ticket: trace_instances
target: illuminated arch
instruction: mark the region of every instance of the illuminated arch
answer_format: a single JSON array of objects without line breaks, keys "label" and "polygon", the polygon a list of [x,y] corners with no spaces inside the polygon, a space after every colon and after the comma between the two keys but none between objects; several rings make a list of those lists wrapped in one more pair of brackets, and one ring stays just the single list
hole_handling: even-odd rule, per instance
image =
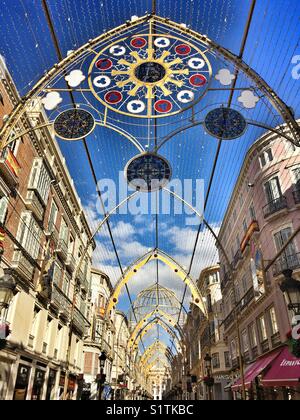
[{"label": "illuminated arch", "polygon": [[147,264],[151,261],[158,260],[162,262],[168,266],[190,289],[192,296],[192,301],[203,313],[207,318],[208,316],[207,309],[202,296],[196,284],[184,269],[173,259],[169,255],[162,251],[157,249],[154,249],[143,256],[130,266],[119,280],[114,289],[114,291],[108,302],[106,310],[106,316],[109,316],[110,312],[118,303],[119,297],[123,288],[137,273],[140,270]]},{"label": "illuminated arch", "polygon": [[0,132],[1,144],[1,148],[6,147],[10,140],[10,133],[16,126],[28,108],[31,102],[39,96],[41,92],[45,92],[54,80],[65,73],[74,65],[80,65],[80,60],[84,60],[88,54],[95,54],[94,49],[103,44],[110,42],[114,36],[117,39],[127,34],[129,30],[136,28],[143,24],[158,25],[165,28],[166,33],[171,29],[187,37],[191,37],[204,45],[210,53],[215,53],[224,60],[231,63],[235,68],[241,72],[255,84],[261,92],[269,101],[282,117],[291,133],[293,138],[293,142],[298,146],[300,141],[300,129],[295,119],[292,111],[259,74],[248,65],[238,56],[210,39],[206,36],[198,33],[189,28],[165,18],[154,15],[146,15],[144,16],[127,22],[91,40],[75,51],[71,52],[68,56],[58,63],[54,65],[20,101],[8,118]]},{"label": "illuminated arch", "polygon": [[158,319],[162,318],[164,319],[166,324],[171,328],[178,330],[179,333],[182,338],[183,336],[183,330],[178,324],[176,319],[170,315],[158,308],[157,308],[145,315],[137,324],[132,332],[128,341],[128,347],[132,347],[141,331],[143,331],[146,327],[147,329],[147,321],[151,319],[150,318],[154,317],[154,319]]},{"label": "illuminated arch", "polygon": [[148,361],[150,359],[157,353],[162,353],[165,355],[167,348],[167,347],[164,343],[160,341],[156,341],[150,346],[148,348],[143,355],[140,361],[140,365],[142,366],[146,366],[145,365]]},{"label": "illuminated arch", "polygon": [[176,319],[169,314],[165,313],[165,312],[158,308],[156,308],[156,309],[152,311],[145,315],[145,317],[138,322],[130,336],[128,343],[129,348],[133,346],[136,342],[137,338],[141,332],[147,328],[147,321],[151,319],[150,318],[154,316],[156,318],[162,317],[166,322],[166,324],[179,332],[182,338],[184,334]]},{"label": "illuminated arch", "polygon": [[160,325],[170,336],[175,341],[177,341],[179,347],[184,354],[184,350],[185,352],[184,337],[182,336],[178,337],[174,330],[172,330],[168,324],[162,319],[161,319],[157,317],[153,319],[147,324],[144,327],[140,332],[133,343],[132,342],[130,348],[132,348],[137,349],[139,344],[139,343],[148,332],[152,330],[152,328],[156,326],[156,325]]}]

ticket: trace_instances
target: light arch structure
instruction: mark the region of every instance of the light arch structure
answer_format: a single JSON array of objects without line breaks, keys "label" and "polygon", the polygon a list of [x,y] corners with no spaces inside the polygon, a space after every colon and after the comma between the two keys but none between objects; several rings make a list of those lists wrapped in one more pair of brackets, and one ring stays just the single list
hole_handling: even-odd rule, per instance
[{"label": "light arch structure", "polygon": [[158,340],[159,341],[155,341],[152,345],[151,344],[142,356],[140,361],[140,365],[143,366],[145,365],[147,361],[157,353],[159,352],[165,354],[167,347],[164,343]]},{"label": "light arch structure", "polygon": [[196,284],[188,273],[184,269],[181,265],[180,265],[171,257],[166,253],[158,249],[155,249],[147,253],[132,264],[126,271],[123,276],[119,279],[109,300],[106,309],[106,316],[109,316],[111,311],[118,303],[121,292],[124,286],[147,264],[152,261],[160,261],[169,267],[171,271],[177,275],[190,289],[192,297],[192,301],[203,313],[207,318],[208,316],[207,309],[202,296]]},{"label": "light arch structure", "polygon": [[156,317],[150,321],[143,327],[141,329],[139,333],[135,339],[134,342],[130,343],[129,349],[130,348],[137,349],[140,341],[142,340],[144,336],[156,326],[158,325],[161,326],[174,341],[177,341],[179,347],[182,353],[185,353],[184,336],[181,336],[179,331],[178,330],[179,338],[175,332],[177,329],[173,329],[162,319],[158,317]]},{"label": "light arch structure", "polygon": [[[120,38],[131,30],[138,28],[141,25],[149,23],[150,27],[156,25],[165,28],[165,34],[170,29],[184,36],[193,38],[206,47],[208,51],[214,54],[234,66],[236,70],[242,73],[262,92],[262,96],[266,97],[270,103],[282,118],[291,134],[291,139],[296,146],[300,146],[300,128],[296,121],[291,109],[267,83],[261,76],[244,61],[241,58],[204,35],[200,34],[184,25],[171,21],[168,19],[152,14],[128,21],[118,27],[111,30],[91,40],[75,51],[71,52],[68,56],[52,67],[20,101],[8,118],[0,132],[0,139],[1,143],[0,148],[6,147],[11,142],[15,140],[11,138],[10,134],[21,120],[29,106],[35,99],[39,99],[41,93],[45,93],[49,87],[56,78],[60,78],[69,71],[72,66],[80,66],[80,62],[86,58],[89,54],[95,54],[95,49],[115,38]],[[106,117],[104,114],[104,119],[106,122]]]},{"label": "light arch structure", "polygon": [[136,343],[138,337],[142,331],[148,332],[147,325],[149,325],[149,322],[152,317],[155,319],[164,319],[165,324],[171,329],[176,329],[179,333],[181,338],[185,337],[182,328],[178,324],[177,320],[169,314],[166,313],[159,308],[157,308],[145,315],[137,324],[131,334],[128,341],[128,348],[132,348]]}]

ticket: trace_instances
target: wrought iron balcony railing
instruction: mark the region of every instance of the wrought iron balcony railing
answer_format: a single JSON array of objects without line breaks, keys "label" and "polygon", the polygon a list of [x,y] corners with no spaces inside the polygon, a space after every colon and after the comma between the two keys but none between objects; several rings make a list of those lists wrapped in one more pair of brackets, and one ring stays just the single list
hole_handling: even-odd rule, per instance
[{"label": "wrought iron balcony railing", "polygon": [[300,268],[300,253],[294,253],[296,254],[288,255],[283,255],[277,259],[273,267],[273,275],[275,276],[279,276],[284,270],[289,269],[295,270],[299,268]]},{"label": "wrought iron balcony railing", "polygon": [[273,200],[266,205],[263,209],[264,217],[266,218],[278,212],[287,208],[288,207],[287,202],[287,200],[285,196],[282,196],[278,198]]},{"label": "wrought iron balcony railing", "polygon": [[294,186],[293,193],[294,200],[296,204],[300,204],[300,187],[298,186]]}]

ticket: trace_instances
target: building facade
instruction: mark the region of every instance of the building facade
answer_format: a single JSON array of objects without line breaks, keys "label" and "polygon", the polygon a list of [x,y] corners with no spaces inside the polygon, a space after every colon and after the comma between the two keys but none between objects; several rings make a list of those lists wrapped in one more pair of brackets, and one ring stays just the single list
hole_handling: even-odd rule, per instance
[{"label": "building facade", "polygon": [[105,312],[106,306],[112,292],[112,286],[109,277],[97,269],[93,268],[91,274],[91,284],[89,304],[89,315],[90,327],[88,335],[85,340],[84,345],[84,366],[85,398],[92,400],[98,400],[100,397],[99,383],[100,367],[99,358],[104,351],[106,358],[103,374],[105,375],[105,386],[101,397],[106,398],[111,398],[111,394],[110,389],[111,385],[112,365],[114,357],[114,343],[115,339],[114,316],[114,311],[112,311],[111,318],[108,322],[105,318]]},{"label": "building facade", "polygon": [[[251,147],[246,157],[219,234],[219,240],[228,255],[228,261],[220,248],[221,274],[221,287],[223,296],[224,328],[225,337],[230,349],[233,377],[240,374],[240,362],[239,355],[241,354],[246,371],[247,366],[265,355],[272,354],[286,342],[287,334],[291,327],[291,314],[288,313],[287,306],[279,286],[283,278],[283,271],[287,268],[294,269],[294,278],[299,279],[300,269],[300,260],[299,255],[300,239],[297,235],[272,267],[266,272],[265,267],[278,253],[299,225],[300,213],[299,209],[300,197],[300,154],[292,144],[275,134],[267,133]],[[261,390],[257,381],[248,392],[252,391],[255,398]],[[270,397],[271,390],[266,388],[263,392],[265,398]]]},{"label": "building facade", "polygon": [[[46,127],[40,130],[30,131],[30,127],[47,124],[46,114],[38,103],[33,102],[22,122],[22,126],[15,127],[12,135],[19,138],[3,151],[0,161],[0,208],[2,267],[4,271],[15,279],[17,286],[16,293],[5,320],[9,325],[11,333],[7,338],[6,346],[0,352],[0,399],[29,400],[75,398],[80,385],[80,376],[83,371],[83,339],[89,323],[86,318],[87,304],[90,282],[91,260],[94,244],[90,239],[91,233],[80,201],[62,155],[51,130]],[[0,125],[19,100],[16,88],[2,58],[0,65]],[[79,266],[76,262],[82,259],[84,263]],[[19,133],[26,133],[21,138]]]},{"label": "building facade", "polygon": [[[183,383],[183,394],[187,399],[198,400],[206,400],[210,399],[221,400],[226,400],[231,398],[230,393],[225,392],[226,386],[231,382],[230,371],[230,361],[228,347],[224,340],[224,334],[222,304],[222,297],[219,272],[220,268],[218,265],[204,269],[201,273],[197,283],[207,307],[208,319],[195,305],[191,310],[187,317],[187,321],[184,328],[186,339],[186,361],[185,365],[186,379],[179,381]],[[205,365],[205,358],[208,354],[212,358],[211,371],[208,373]],[[204,381],[208,374],[214,378],[214,383],[211,388],[207,387]],[[181,362],[177,365],[180,366]]]}]

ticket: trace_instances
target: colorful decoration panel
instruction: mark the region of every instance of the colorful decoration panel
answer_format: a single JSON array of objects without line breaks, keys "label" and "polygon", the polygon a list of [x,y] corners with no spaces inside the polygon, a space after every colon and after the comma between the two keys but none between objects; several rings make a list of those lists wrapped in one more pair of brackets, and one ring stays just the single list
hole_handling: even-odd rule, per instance
[{"label": "colorful decoration panel", "polygon": [[193,104],[198,102],[205,93],[209,85],[212,75],[212,69],[206,54],[199,47],[177,37],[169,35],[162,36],[151,34],[137,35],[118,40],[115,44],[107,46],[99,52],[92,62],[89,71],[89,85],[92,92],[99,102],[114,112],[140,118],[158,118],[176,114],[188,108]]}]

